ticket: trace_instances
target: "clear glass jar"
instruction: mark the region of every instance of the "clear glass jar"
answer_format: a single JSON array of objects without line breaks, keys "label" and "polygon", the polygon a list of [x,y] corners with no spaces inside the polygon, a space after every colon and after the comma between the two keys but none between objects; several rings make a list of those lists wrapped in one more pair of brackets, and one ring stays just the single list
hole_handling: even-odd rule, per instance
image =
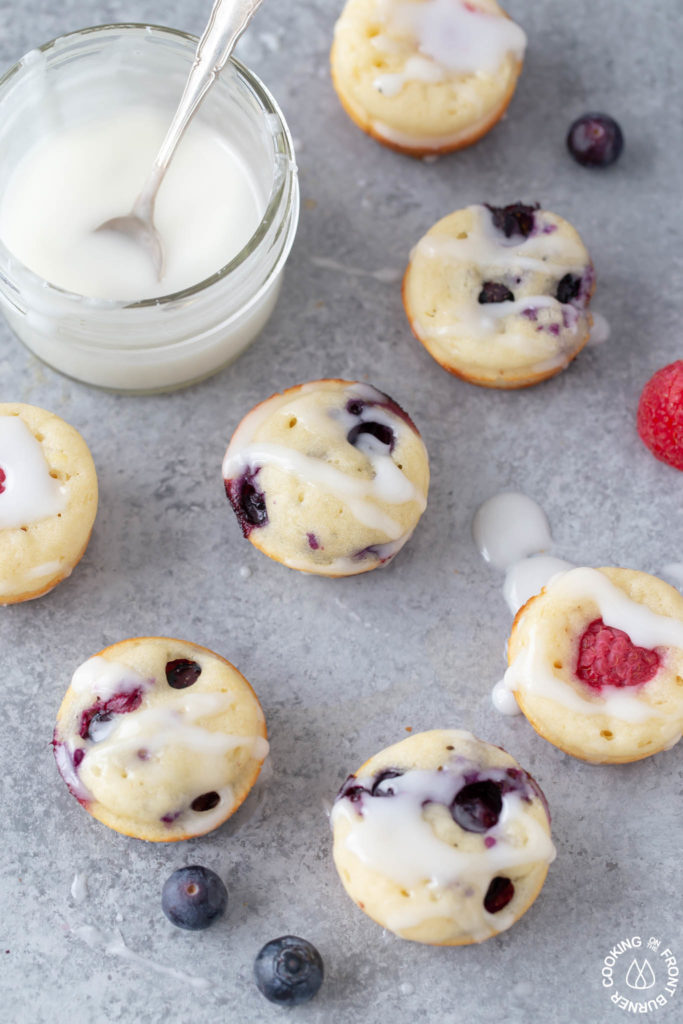
[{"label": "clear glass jar", "polygon": [[[138,393],[172,390],[206,378],[229,363],[244,350],[265,325],[275,306],[285,263],[295,236],[299,209],[299,193],[292,139],[278,105],[258,78],[237,61],[228,62],[197,116],[236,145],[268,198],[260,224],[248,243],[230,262],[199,283],[175,294],[132,302],[87,298],[56,287],[26,268],[0,241],[0,307],[14,332],[38,358],[71,378],[111,390]],[[169,122],[194,57],[197,39],[181,32],[161,27],[125,24],[89,28],[56,39],[24,57],[0,79],[0,190],[28,149],[59,126],[145,103],[168,113]]]}]

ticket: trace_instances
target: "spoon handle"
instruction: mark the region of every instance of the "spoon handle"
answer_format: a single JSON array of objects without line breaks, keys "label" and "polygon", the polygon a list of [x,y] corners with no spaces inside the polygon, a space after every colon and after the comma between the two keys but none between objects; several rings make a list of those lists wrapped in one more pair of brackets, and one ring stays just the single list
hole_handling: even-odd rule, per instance
[{"label": "spoon handle", "polygon": [[227,61],[237,41],[263,0],[215,0],[207,26],[198,44],[193,65],[186,82],[182,96],[163,142],[158,152],[147,180],[134,205],[133,214],[151,221],[157,192],[167,168],[182,137],[191,119]]}]

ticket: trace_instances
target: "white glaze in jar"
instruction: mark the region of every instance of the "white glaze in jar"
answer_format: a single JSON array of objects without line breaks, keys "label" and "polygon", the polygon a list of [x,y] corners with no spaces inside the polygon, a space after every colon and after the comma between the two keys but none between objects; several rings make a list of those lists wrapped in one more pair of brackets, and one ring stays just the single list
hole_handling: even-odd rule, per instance
[{"label": "white glaze in jar", "polygon": [[[299,197],[291,136],[278,107],[260,82],[240,63],[230,60],[198,114],[203,127],[223,138],[249,170],[255,191],[263,196],[263,216],[245,246],[224,266],[217,265],[213,275],[176,293],[134,301],[89,298],[55,287],[29,269],[0,242],[0,306],[14,331],[33,353],[59,371],[84,382],[115,390],[143,392],[173,389],[207,377],[233,360],[263,328],[275,305],[281,282],[281,273],[296,231]],[[0,142],[5,156],[0,171],[0,191],[4,192],[11,174],[28,151],[40,141],[69,127],[148,107],[169,122],[193,58],[197,40],[174,30],[138,25],[110,25],[66,35],[27,55],[0,80]]]}]

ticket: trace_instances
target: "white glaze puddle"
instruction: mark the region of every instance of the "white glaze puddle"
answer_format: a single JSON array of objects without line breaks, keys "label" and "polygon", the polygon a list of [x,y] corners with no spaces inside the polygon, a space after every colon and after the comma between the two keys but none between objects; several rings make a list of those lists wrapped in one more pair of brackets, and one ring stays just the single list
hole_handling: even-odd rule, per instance
[{"label": "white glaze puddle", "polygon": [[507,570],[516,562],[529,555],[543,551],[551,545],[552,539],[546,514],[534,500],[521,492],[504,492],[490,498],[481,505],[475,514],[472,526],[473,539],[483,558],[497,568]]},{"label": "white glaze puddle", "polygon": [[157,974],[172,978],[196,990],[207,990],[211,988],[211,984],[208,980],[181,970],[165,966],[134,952],[127,946],[119,929],[115,929],[110,932],[106,932],[91,925],[84,925],[71,929],[73,934],[92,948],[128,962],[146,974],[148,978],[153,974]]},{"label": "white glaze puddle", "polygon": [[597,346],[602,344],[609,339],[611,332],[610,325],[606,317],[598,312],[593,311],[592,315],[593,319],[593,323],[588,344],[592,346]]},{"label": "white glaze puddle", "polygon": [[75,903],[80,904],[86,901],[88,892],[86,875],[82,872],[77,872],[74,877],[70,889],[71,895]]},{"label": "white glaze puddle", "polygon": [[316,267],[353,277],[369,277],[381,283],[392,284],[402,280],[404,270],[396,268],[380,268],[376,270],[367,270],[342,264],[332,258],[312,256],[309,261]]},{"label": "white glaze puddle", "polygon": [[25,422],[19,416],[0,416],[0,467],[5,475],[0,496],[0,529],[19,528],[62,513],[67,505],[65,490],[58,481],[50,476],[50,468],[41,446]]},{"label": "white glaze puddle", "polygon": [[532,597],[540,593],[543,589],[557,573],[565,571],[574,567],[570,562],[553,556],[543,555],[538,555],[528,558],[524,558],[510,566],[507,570],[503,587],[503,594],[513,616]]}]

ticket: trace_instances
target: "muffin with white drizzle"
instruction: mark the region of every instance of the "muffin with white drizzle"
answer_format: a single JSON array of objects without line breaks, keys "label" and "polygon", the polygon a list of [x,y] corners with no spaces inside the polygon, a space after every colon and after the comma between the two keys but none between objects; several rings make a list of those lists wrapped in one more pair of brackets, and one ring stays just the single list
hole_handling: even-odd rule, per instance
[{"label": "muffin with white drizzle", "polygon": [[534,384],[561,372],[587,343],[592,322],[588,307],[595,283],[595,272],[589,255],[577,231],[564,218],[536,206],[517,203],[504,207],[477,204],[457,211],[438,221],[414,247],[403,281],[403,302],[413,333],[444,369],[475,384],[496,388],[518,388]]},{"label": "muffin with white drizzle", "polygon": [[334,840],[333,859],[348,895],[372,919],[401,938],[433,945],[464,945],[483,941],[510,927],[524,914],[539,894],[555,852],[550,836],[550,820],[546,801],[536,782],[504,751],[460,730],[435,730],[413,735],[375,755],[344,782],[330,814]]},{"label": "muffin with white drizzle", "polygon": [[623,763],[639,760],[676,745],[683,731],[683,596],[673,587],[654,576],[630,569],[576,567],[553,577],[549,584],[518,611],[508,643],[509,666],[501,686],[512,691],[523,713],[540,735],[575,758],[598,763]]},{"label": "muffin with white drizzle", "polygon": [[266,555],[294,569],[327,576],[347,576],[365,572],[387,564],[409,539],[426,505],[429,476],[427,451],[414,423],[395,401],[368,384],[338,380],[319,380],[291,388],[257,405],[240,423],[231,440],[222,465],[226,492],[245,536]]},{"label": "muffin with white drizzle", "polygon": [[345,111],[360,128],[386,146],[416,156],[443,153],[472,144],[496,124],[511,100],[521,70],[526,44],[525,32],[511,20],[495,0],[348,0],[336,25],[331,55],[332,80]]},{"label": "muffin with white drizzle", "polygon": [[24,403],[0,403],[0,605],[22,602],[47,593],[70,574],[83,555],[88,544],[97,510],[98,490],[96,471],[88,446],[76,429],[51,412]]},{"label": "muffin with white drizzle", "polygon": [[120,833],[151,841],[174,841],[200,835],[217,828],[239,808],[255,782],[268,751],[265,721],[261,706],[249,683],[229,661],[199,645],[170,638],[150,637],[125,640],[107,648],[77,668],[58,713],[53,742],[57,766],[72,795],[98,820]]}]

